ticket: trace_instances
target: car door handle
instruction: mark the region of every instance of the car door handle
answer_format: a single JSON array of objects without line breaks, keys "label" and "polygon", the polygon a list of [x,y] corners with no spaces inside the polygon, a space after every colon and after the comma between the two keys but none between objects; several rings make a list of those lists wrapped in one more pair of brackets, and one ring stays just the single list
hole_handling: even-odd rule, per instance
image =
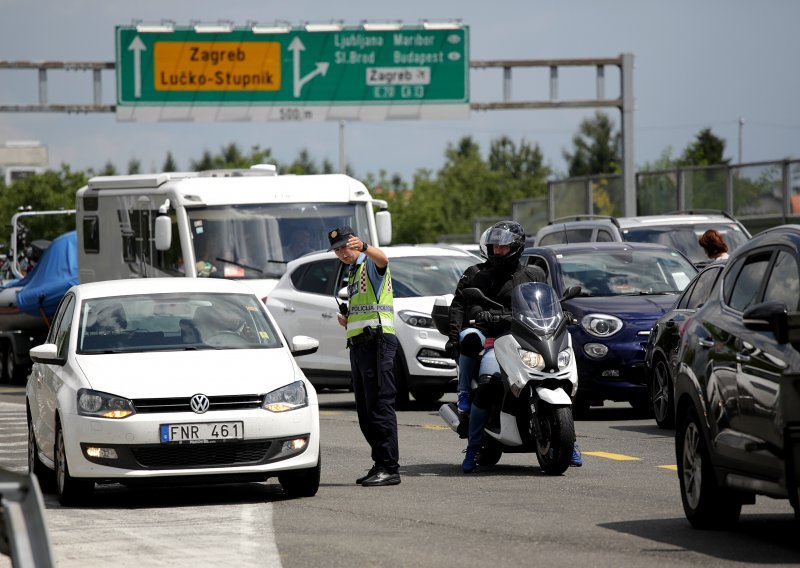
[{"label": "car door handle", "polygon": [[324,318],[329,319],[335,316],[331,313],[327,312],[324,312],[320,315]]},{"label": "car door handle", "polygon": [[714,347],[714,341],[700,338],[698,341],[699,346],[706,348],[709,348]]},{"label": "car door handle", "polygon": [[283,309],[284,312],[295,312],[295,308],[292,306],[284,306]]},{"label": "car door handle", "polygon": [[742,363],[746,363],[750,361],[751,357],[748,355],[741,353],[737,353],[736,356],[736,361]]}]

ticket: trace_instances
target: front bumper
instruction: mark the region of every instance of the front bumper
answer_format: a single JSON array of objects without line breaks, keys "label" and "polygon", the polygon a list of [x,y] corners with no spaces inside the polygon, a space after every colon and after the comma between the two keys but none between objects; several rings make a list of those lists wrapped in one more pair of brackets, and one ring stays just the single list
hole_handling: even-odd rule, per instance
[{"label": "front bumper", "polygon": [[[66,414],[62,417],[67,458],[71,476],[100,479],[257,474],[271,474],[287,470],[314,467],[317,463],[319,451],[319,408],[315,405],[283,413],[273,413],[260,409],[211,412],[202,415],[183,413],[165,413],[137,414],[125,419],[114,420]],[[244,439],[207,443],[161,443],[159,437],[160,424],[187,424],[201,422],[229,422],[242,421],[244,428]],[[113,449],[117,458],[90,457],[87,452],[89,448]]]}]

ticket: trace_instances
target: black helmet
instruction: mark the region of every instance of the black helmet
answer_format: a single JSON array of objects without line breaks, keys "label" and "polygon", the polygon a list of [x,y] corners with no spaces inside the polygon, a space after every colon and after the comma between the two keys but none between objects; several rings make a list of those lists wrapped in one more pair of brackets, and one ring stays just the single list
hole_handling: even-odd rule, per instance
[{"label": "black helmet", "polygon": [[[488,259],[488,263],[500,266],[515,266],[518,262],[523,250],[526,236],[523,228],[519,223],[512,221],[501,221],[494,224],[488,231],[486,235],[486,244]],[[494,245],[506,245],[511,247],[509,254],[502,256],[496,256],[494,253]]]}]

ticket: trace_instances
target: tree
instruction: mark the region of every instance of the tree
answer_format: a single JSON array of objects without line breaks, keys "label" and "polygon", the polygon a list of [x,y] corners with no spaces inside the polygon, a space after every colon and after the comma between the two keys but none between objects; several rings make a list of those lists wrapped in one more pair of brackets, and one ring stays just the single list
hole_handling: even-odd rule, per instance
[{"label": "tree", "polygon": [[137,174],[141,173],[141,161],[133,157],[128,164],[128,174]]},{"label": "tree", "polygon": [[[396,241],[414,243],[438,241],[445,234],[473,234],[473,220],[478,217],[510,217],[512,200],[544,195],[549,169],[542,164],[543,160],[540,149],[523,141],[518,145],[505,136],[491,142],[488,159],[483,159],[478,144],[470,137],[465,137],[448,146],[445,153],[445,164],[434,177],[427,169],[415,173],[412,191],[395,191],[393,198],[389,200],[393,214]],[[382,185],[387,183],[384,171]],[[399,176],[393,183],[400,185]]]},{"label": "tree", "polygon": [[[64,164],[60,171],[49,170],[40,174],[31,175],[16,181],[13,186],[13,191],[5,191],[0,194],[0,218],[7,220],[0,227],[0,241],[9,242],[12,228],[9,223],[13,215],[21,209],[29,209],[35,211],[75,209],[75,192],[89,180],[86,172],[73,172]],[[25,220],[31,239],[46,239],[51,240],[67,231],[75,229],[75,215],[57,215],[55,216],[32,217]]]},{"label": "tree", "polygon": [[247,169],[256,164],[265,163],[276,163],[272,157],[270,148],[262,150],[258,144],[252,147],[249,155],[244,155],[235,143],[232,143],[224,147],[219,155],[213,155],[207,150],[204,151],[203,155],[199,161],[191,161],[191,169],[194,171],[204,171],[208,170],[236,168],[241,169]]},{"label": "tree", "polygon": [[568,165],[568,173],[570,177],[587,176],[591,175],[621,173],[621,137],[619,131],[615,132],[613,122],[609,116],[603,112],[597,111],[593,119],[584,119],[580,124],[578,133],[573,137],[574,153],[564,151],[563,155]]},{"label": "tree", "polygon": [[171,172],[178,171],[178,166],[174,159],[172,152],[168,152],[163,166],[162,171],[167,172]]},{"label": "tree", "polygon": [[695,141],[691,143],[684,149],[679,165],[685,167],[691,166],[726,165],[730,163],[730,159],[723,159],[726,144],[724,140],[713,134],[710,128],[704,128],[695,136]]}]

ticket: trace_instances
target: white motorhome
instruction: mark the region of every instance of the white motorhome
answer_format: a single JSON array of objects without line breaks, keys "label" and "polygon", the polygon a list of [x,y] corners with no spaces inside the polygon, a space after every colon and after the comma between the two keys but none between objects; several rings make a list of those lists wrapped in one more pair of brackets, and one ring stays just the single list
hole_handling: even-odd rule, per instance
[{"label": "white motorhome", "polygon": [[304,175],[277,175],[274,165],[259,165],[247,170],[224,170],[92,177],[76,194],[79,279],[82,283],[102,280],[165,276],[188,277],[208,276],[241,279],[262,298],[268,294],[295,255],[288,246],[293,238],[304,231],[311,250],[327,249],[327,232],[335,227],[350,226],[369,243],[385,245],[391,242],[391,218],[385,201],[373,199],[366,187],[359,181],[342,174]]}]

